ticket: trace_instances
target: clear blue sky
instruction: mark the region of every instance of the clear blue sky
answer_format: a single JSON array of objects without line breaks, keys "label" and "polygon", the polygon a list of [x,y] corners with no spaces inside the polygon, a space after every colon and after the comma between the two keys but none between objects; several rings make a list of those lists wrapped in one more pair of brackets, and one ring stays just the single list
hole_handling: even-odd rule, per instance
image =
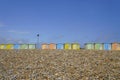
[{"label": "clear blue sky", "polygon": [[86,42],[112,42],[116,41],[120,42],[120,0],[0,0],[0,42],[4,42],[6,41],[11,42],[16,41],[20,41],[36,42],[36,36],[38,32],[40,35],[40,41],[43,42],[53,42],[57,43],[62,42],[62,43],[67,42],[78,42],[82,44]]}]

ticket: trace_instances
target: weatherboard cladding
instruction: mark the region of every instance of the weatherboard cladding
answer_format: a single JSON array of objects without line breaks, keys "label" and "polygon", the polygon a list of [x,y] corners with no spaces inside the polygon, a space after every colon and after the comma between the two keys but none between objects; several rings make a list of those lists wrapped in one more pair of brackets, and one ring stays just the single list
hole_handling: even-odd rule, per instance
[{"label": "weatherboard cladding", "polygon": [[112,43],[112,50],[117,50],[117,44],[119,43]]},{"label": "weatherboard cladding", "polygon": [[103,43],[95,43],[95,50],[103,50]]},{"label": "weatherboard cladding", "polygon": [[0,44],[0,49],[5,49],[5,44]]},{"label": "weatherboard cladding", "polygon": [[28,44],[20,44],[20,49],[28,49]]},{"label": "weatherboard cladding", "polygon": [[85,49],[94,50],[94,43],[86,43],[85,45]]},{"label": "weatherboard cladding", "polygon": [[36,48],[36,44],[29,44],[28,47],[29,45],[29,49],[35,49]]},{"label": "weatherboard cladding", "polygon": [[49,49],[56,49],[56,44],[52,43],[49,44]]},{"label": "weatherboard cladding", "polygon": [[111,50],[112,48],[112,47],[111,43],[104,43],[104,50]]},{"label": "weatherboard cladding", "polygon": [[120,44],[119,42],[117,49],[118,50],[120,50]]},{"label": "weatherboard cladding", "polygon": [[72,45],[72,49],[76,50],[80,49],[80,45],[77,43],[73,43]]},{"label": "weatherboard cladding", "polygon": [[64,45],[64,49],[72,49],[72,47],[70,43],[65,43]]},{"label": "weatherboard cladding", "polygon": [[20,49],[20,44],[14,44],[14,49]]},{"label": "weatherboard cladding", "polygon": [[6,44],[6,47],[4,48],[9,49],[14,49],[14,44]]},{"label": "weatherboard cladding", "polygon": [[56,48],[59,49],[64,49],[64,44],[60,43],[58,43],[57,45],[56,43]]},{"label": "weatherboard cladding", "polygon": [[41,45],[41,48],[44,49],[49,49],[49,45],[46,43],[45,43]]},{"label": "weatherboard cladding", "polygon": [[112,43],[112,50],[120,50],[120,43]]}]

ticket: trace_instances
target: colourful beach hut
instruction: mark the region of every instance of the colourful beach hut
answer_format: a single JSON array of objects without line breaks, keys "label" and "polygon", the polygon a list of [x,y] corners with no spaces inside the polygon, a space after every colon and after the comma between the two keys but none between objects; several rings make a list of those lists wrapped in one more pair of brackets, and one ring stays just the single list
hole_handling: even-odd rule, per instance
[{"label": "colourful beach hut", "polygon": [[14,44],[14,49],[20,49],[20,44]]},{"label": "colourful beach hut", "polygon": [[30,44],[28,45],[29,49],[36,49],[36,44]]},{"label": "colourful beach hut", "polygon": [[112,44],[110,43],[104,43],[104,50],[112,50]]},{"label": "colourful beach hut", "polygon": [[80,44],[78,43],[73,43],[72,45],[72,49],[77,50],[81,49],[80,48]]},{"label": "colourful beach hut", "polygon": [[54,43],[50,43],[49,45],[49,49],[56,49],[56,44]]},{"label": "colourful beach hut", "polygon": [[70,43],[65,43],[64,45],[64,49],[72,49],[72,47]]},{"label": "colourful beach hut", "polygon": [[95,50],[94,49],[95,44],[93,43],[86,43],[85,45],[85,49],[91,50]]},{"label": "colourful beach hut", "polygon": [[14,49],[14,44],[6,44],[5,48],[8,49]]},{"label": "colourful beach hut", "polygon": [[56,45],[57,49],[64,49],[64,44],[60,43],[59,43]]},{"label": "colourful beach hut", "polygon": [[117,49],[118,50],[120,50],[120,44],[119,42]]},{"label": "colourful beach hut", "polygon": [[112,50],[120,50],[120,43],[114,42],[116,43],[112,43]]},{"label": "colourful beach hut", "polygon": [[0,49],[5,49],[5,44],[0,44]]},{"label": "colourful beach hut", "polygon": [[20,49],[28,49],[28,44],[20,44]]},{"label": "colourful beach hut", "polygon": [[95,43],[95,50],[103,50],[103,43]]},{"label": "colourful beach hut", "polygon": [[49,45],[47,43],[43,43],[41,46],[42,49],[49,49]]}]

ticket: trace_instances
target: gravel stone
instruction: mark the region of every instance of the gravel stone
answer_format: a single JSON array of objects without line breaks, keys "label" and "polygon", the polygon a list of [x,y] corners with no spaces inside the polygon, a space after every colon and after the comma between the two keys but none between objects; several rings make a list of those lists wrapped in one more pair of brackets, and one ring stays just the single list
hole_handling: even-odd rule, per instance
[{"label": "gravel stone", "polygon": [[88,50],[40,50],[36,49],[38,50],[0,50],[0,80],[120,80],[120,51],[106,51]]}]

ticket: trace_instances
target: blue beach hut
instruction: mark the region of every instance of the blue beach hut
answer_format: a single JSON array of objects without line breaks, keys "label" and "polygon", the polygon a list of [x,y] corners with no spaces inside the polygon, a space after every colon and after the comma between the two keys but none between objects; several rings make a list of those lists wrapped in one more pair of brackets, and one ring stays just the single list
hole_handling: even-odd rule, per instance
[{"label": "blue beach hut", "polygon": [[111,50],[112,48],[112,44],[110,43],[104,43],[104,50]]},{"label": "blue beach hut", "polygon": [[14,44],[14,49],[20,49],[20,44]]},{"label": "blue beach hut", "polygon": [[64,44],[60,43],[59,43],[55,46],[57,46],[57,49],[64,49]]}]

